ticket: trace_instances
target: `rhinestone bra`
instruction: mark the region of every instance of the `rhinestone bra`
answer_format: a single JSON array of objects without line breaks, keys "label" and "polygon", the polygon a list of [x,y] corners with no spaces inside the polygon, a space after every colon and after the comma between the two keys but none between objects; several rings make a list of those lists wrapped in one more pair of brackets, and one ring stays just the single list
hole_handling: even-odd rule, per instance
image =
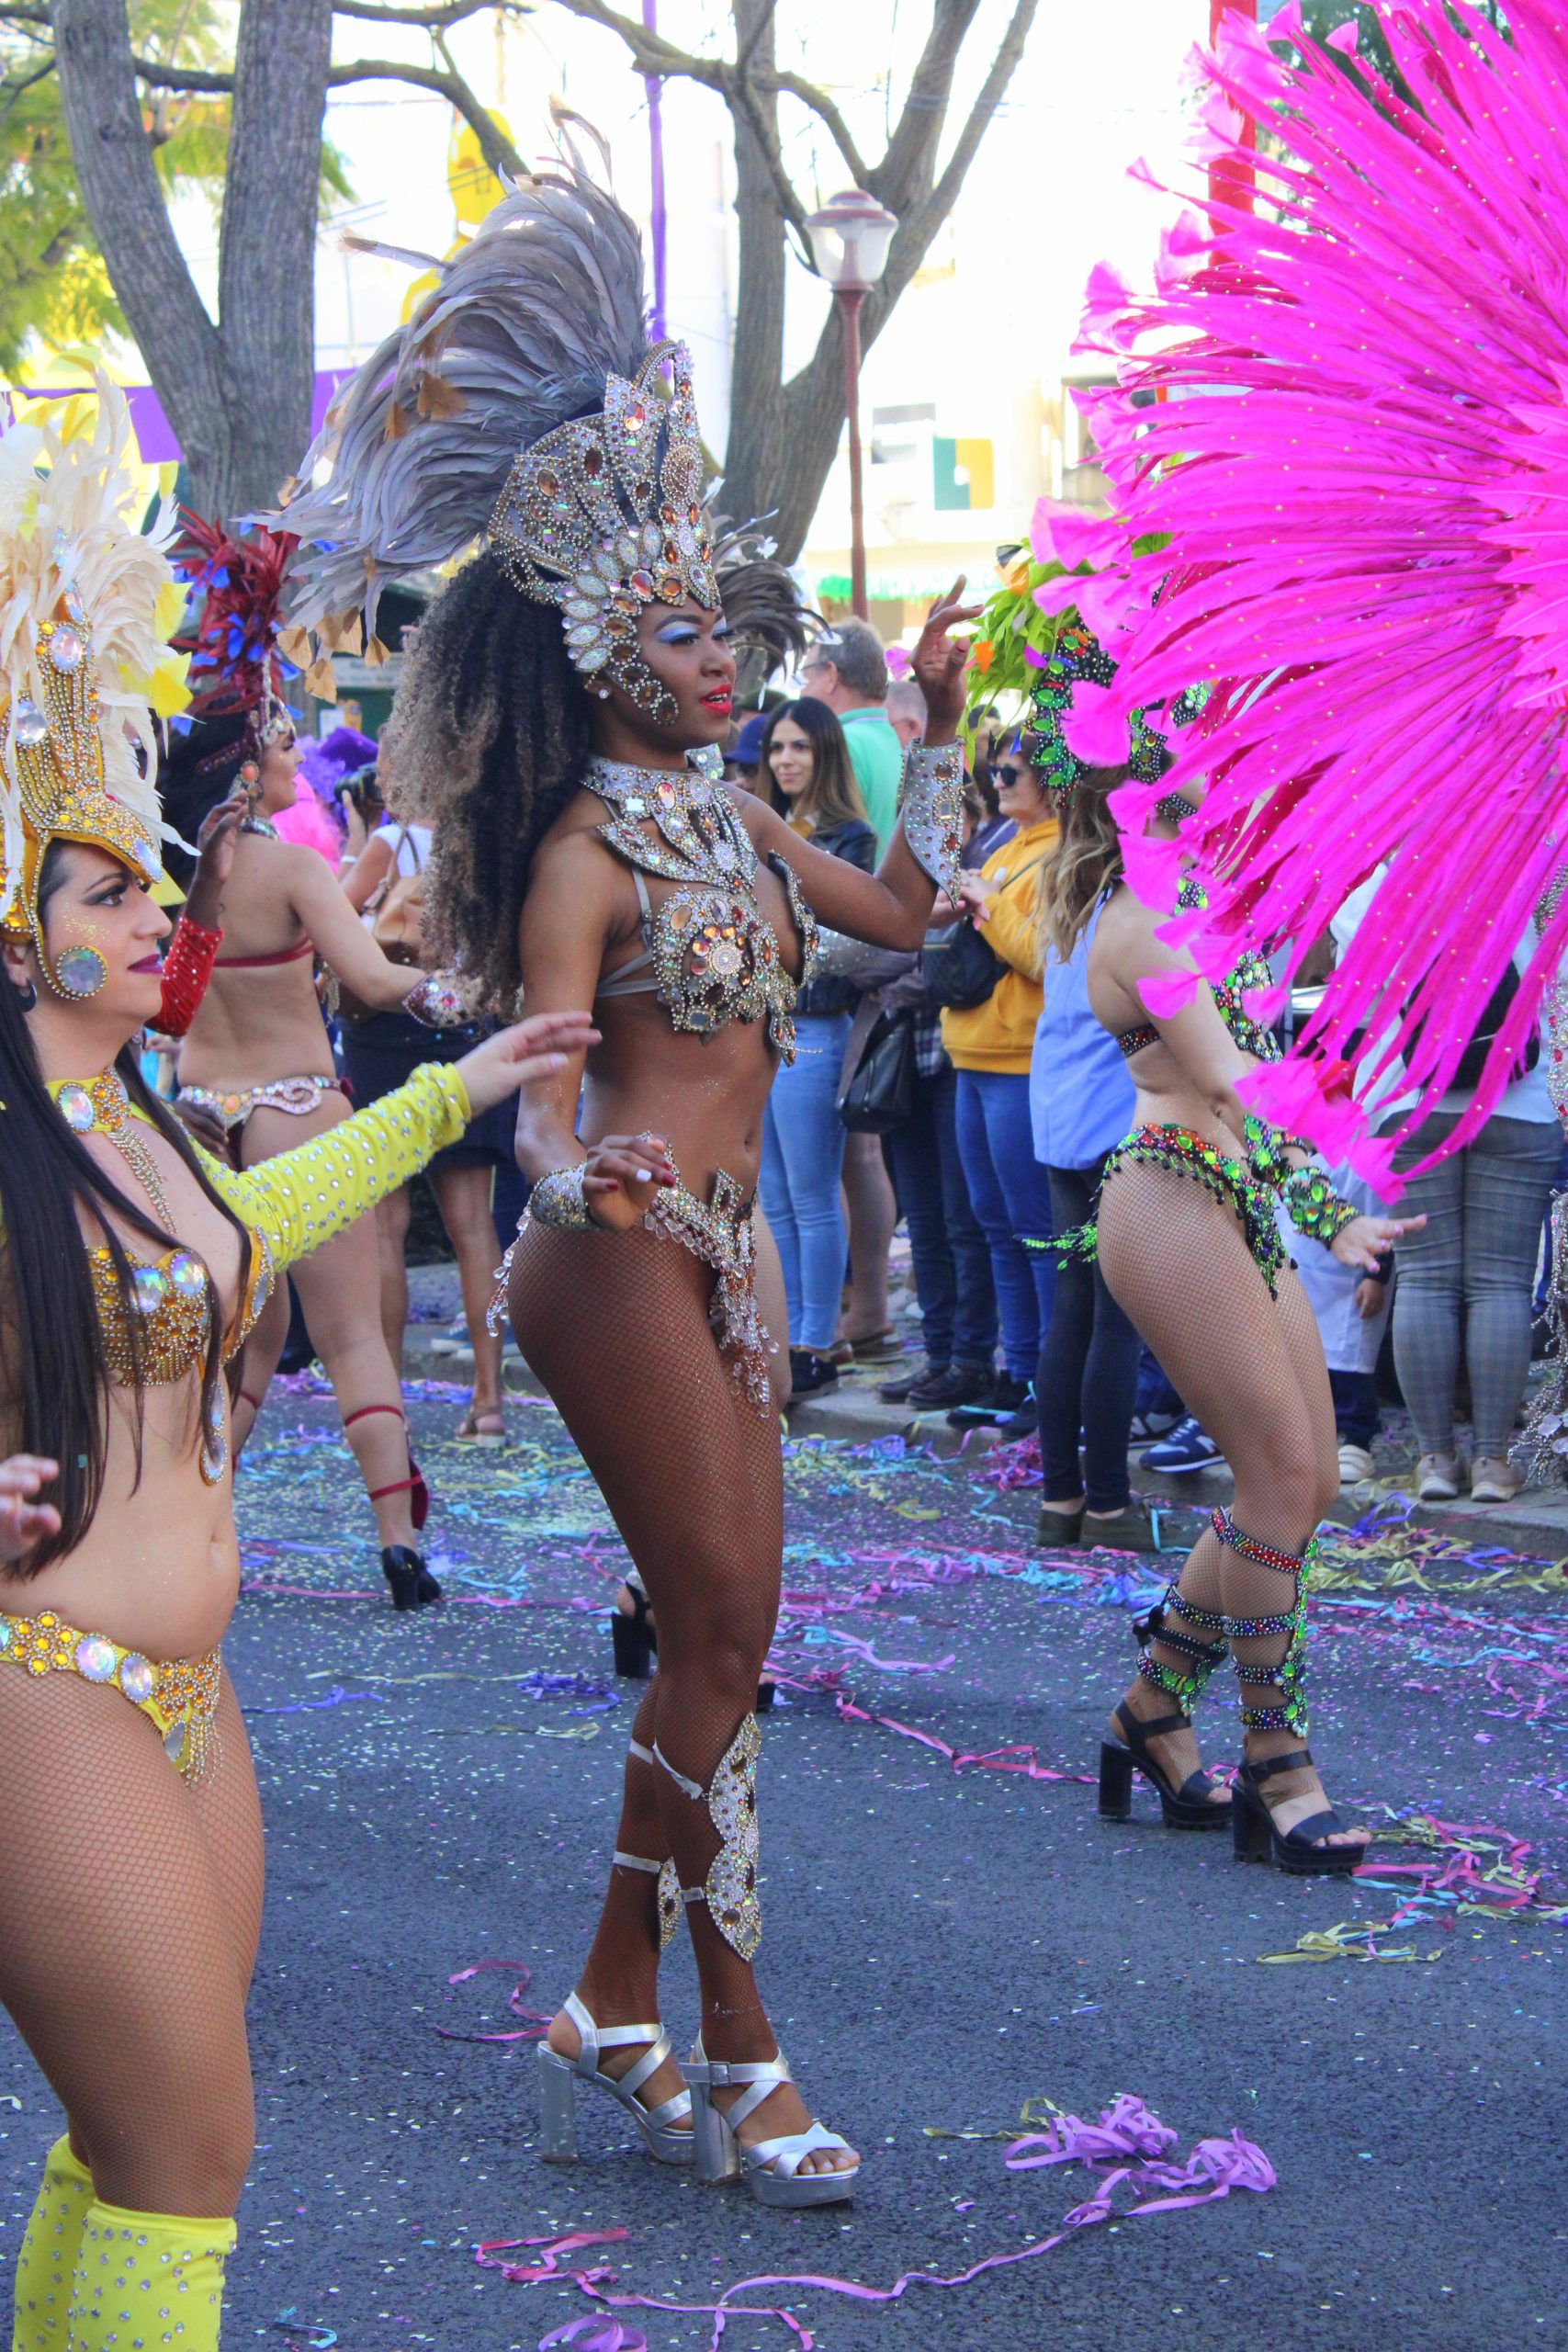
[{"label": "rhinestone bra", "polygon": [[[654,989],[677,1031],[708,1039],[730,1022],[767,1021],[770,1041],[786,1063],[795,1057],[794,1008],[816,953],[817,925],[788,862],[774,856],[768,862],[784,886],[803,951],[798,981],[784,966],[778,934],[756,897],[757,854],[728,791],[698,771],[654,771],[595,758],[585,781],[614,812],[598,830],[603,840],[632,867],[641,904],[645,955],[606,978],[601,995],[630,994],[646,962]],[[640,877],[646,871],[680,885],[671,897],[654,906]]]},{"label": "rhinestone bra", "polygon": [[[168,1385],[186,1377],[205,1357],[214,1304],[212,1278],[202,1258],[178,1246],[155,1260],[131,1260],[129,1312],[110,1249],[101,1245],[87,1250],[88,1264],[110,1373],[118,1385]],[[103,1133],[115,1139],[134,1117],[118,1074],[109,1069],[87,1083],[51,1083],[51,1091],[66,1123],[78,1134]],[[229,1363],[243,1344],[273,1288],[273,1261],[264,1234],[251,1230],[248,1292],[222,1344],[223,1362]],[[215,1401],[215,1419],[203,1432],[202,1471],[209,1483],[215,1483],[228,1461],[220,1399]]]}]

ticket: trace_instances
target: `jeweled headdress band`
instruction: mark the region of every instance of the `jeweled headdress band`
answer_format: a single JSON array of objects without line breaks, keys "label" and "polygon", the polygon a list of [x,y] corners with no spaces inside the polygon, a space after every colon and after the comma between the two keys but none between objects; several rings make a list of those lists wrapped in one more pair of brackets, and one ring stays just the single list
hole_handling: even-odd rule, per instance
[{"label": "jeweled headdress band", "polygon": [[[570,658],[592,688],[604,696],[611,680],[656,717],[674,718],[678,706],[644,663],[636,642],[638,614],[651,602],[675,605],[689,598],[711,611],[721,605],[711,527],[702,503],[703,461],[688,350],[679,344],[663,344],[650,354],[635,381],[610,375],[601,413],[558,426],[517,457],[495,506],[490,529],[506,571],[522,594],[561,608]],[[667,359],[672,368],[673,395],[664,400],[658,378]]]},{"label": "jeweled headdress band", "polygon": [[[1037,762],[1045,773],[1059,807],[1065,807],[1076,784],[1090,765],[1071,750],[1063,732],[1063,719],[1071,713],[1074,689],[1080,682],[1106,689],[1114,681],[1117,666],[1090,630],[1078,619],[1066,620],[1031,696],[1035,730],[1044,744]],[[1133,779],[1143,783],[1156,780],[1168,764],[1166,740],[1140,710],[1131,714],[1127,762]]]}]

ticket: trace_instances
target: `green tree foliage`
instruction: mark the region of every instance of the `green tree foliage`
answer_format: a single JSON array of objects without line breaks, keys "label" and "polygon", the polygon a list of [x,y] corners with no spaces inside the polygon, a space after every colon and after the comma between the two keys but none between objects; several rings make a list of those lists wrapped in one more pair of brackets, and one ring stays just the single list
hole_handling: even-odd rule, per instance
[{"label": "green tree foliage", "polygon": [[[64,123],[49,25],[18,9],[0,12],[0,374],[22,372],[29,347],[92,345],[126,329],[79,190]],[[219,215],[229,137],[229,96],[161,92],[143,107],[143,119],[164,195],[197,194]],[[141,57],[190,69],[222,71],[231,61],[231,22],[220,0],[130,0],[132,44]],[[323,148],[322,202],[351,194],[340,157]]]}]

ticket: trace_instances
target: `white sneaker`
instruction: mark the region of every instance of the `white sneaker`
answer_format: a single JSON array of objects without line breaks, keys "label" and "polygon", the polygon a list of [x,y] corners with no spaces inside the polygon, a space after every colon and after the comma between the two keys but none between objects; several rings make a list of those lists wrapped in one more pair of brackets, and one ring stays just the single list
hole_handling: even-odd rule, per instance
[{"label": "white sneaker", "polygon": [[1338,1464],[1342,1487],[1350,1487],[1372,1478],[1375,1473],[1374,1456],[1371,1450],[1349,1442],[1342,1442],[1338,1448]]},{"label": "white sneaker", "polygon": [[436,1357],[454,1356],[468,1345],[466,1322],[460,1317],[443,1331],[429,1341],[429,1352]]},{"label": "white sneaker", "polygon": [[1417,1466],[1417,1498],[1422,1501],[1451,1500],[1458,1498],[1461,1488],[1462,1472],[1459,1458],[1453,1455],[1430,1454],[1420,1456]]},{"label": "white sneaker", "polygon": [[1478,1456],[1472,1461],[1470,1490],[1472,1499],[1478,1502],[1506,1503],[1516,1498],[1524,1487],[1524,1479],[1506,1460]]}]

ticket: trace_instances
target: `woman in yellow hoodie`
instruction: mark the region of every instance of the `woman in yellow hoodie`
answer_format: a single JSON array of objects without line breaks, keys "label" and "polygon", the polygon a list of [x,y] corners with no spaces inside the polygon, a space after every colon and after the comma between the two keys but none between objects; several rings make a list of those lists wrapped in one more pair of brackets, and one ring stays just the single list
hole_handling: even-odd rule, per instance
[{"label": "woman in yellow hoodie", "polygon": [[995,987],[980,1005],[942,1012],[942,1044],[957,1072],[956,1117],[959,1147],[973,1205],[990,1250],[1005,1361],[993,1406],[1008,1414],[1008,1434],[1024,1435],[1033,1428],[1032,1376],[1052,1305],[1055,1262],[1048,1252],[1025,1250],[1022,1238],[1048,1239],[1053,1232],[1047,1172],[1034,1159],[1029,1100],[1029,1076],[1034,1031],[1043,1003],[1037,909],[1040,883],[1058,832],[1046,775],[1034,761],[1038,739],[1024,730],[1016,736],[992,770],[1000,812],[1013,821],[1015,833],[976,871],[960,874],[956,899],[1002,964]]}]

